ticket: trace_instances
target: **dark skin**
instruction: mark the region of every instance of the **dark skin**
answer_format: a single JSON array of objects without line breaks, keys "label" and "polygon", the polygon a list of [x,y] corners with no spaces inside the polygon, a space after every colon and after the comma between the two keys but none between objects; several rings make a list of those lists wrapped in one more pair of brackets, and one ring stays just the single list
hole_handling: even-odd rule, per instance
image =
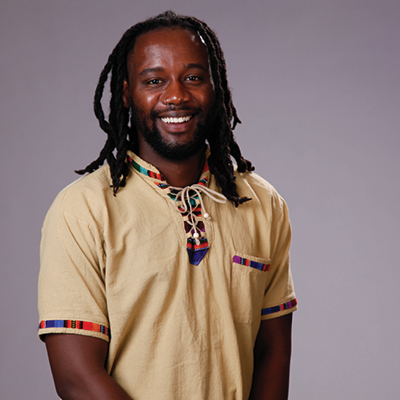
[{"label": "dark skin", "polygon": [[[146,33],[137,39],[133,52],[128,60],[129,83],[124,81],[124,105],[129,107],[133,99],[144,115],[143,120],[150,128],[155,123],[165,143],[173,146],[187,143],[193,140],[197,124],[203,122],[202,118],[208,113],[214,102],[214,91],[209,69],[207,50],[196,33],[186,29],[176,28],[165,28]],[[44,337],[57,392],[63,400],[133,400],[108,373],[105,368],[108,350],[108,343],[101,339],[79,335],[59,334],[52,334]],[[261,322],[254,351],[255,360],[251,400],[286,400],[288,395],[292,318],[291,314]],[[204,163],[204,148],[201,147],[185,160],[177,162],[167,159],[156,152],[145,140],[142,132],[138,128],[139,156],[159,169],[171,185],[181,187],[187,186],[197,182]],[[151,111],[157,111],[159,117],[154,123],[149,116]],[[202,113],[195,112],[200,109]]]},{"label": "dark skin", "polygon": [[258,333],[254,350],[254,368],[252,388],[249,400],[258,400],[262,399],[269,400],[287,400],[288,396],[291,347],[292,313],[284,316],[261,322],[260,328]]},{"label": "dark skin", "polygon": [[[128,67],[129,83],[125,80],[123,98],[125,107],[129,107],[132,102],[144,113],[144,122],[150,128],[156,127],[166,145],[175,146],[186,144],[194,140],[197,124],[204,122],[203,116],[207,115],[214,102],[214,91],[209,67],[207,50],[196,33],[186,29],[176,28],[164,28],[147,33],[138,37],[133,51],[128,59]],[[188,158],[181,161],[171,160],[162,156],[150,145],[146,141],[140,129],[138,133],[139,149],[139,156],[151,164],[157,167],[171,185],[179,187],[184,187],[197,182],[204,163],[204,147],[200,147]],[[190,120],[172,123],[164,121],[172,118],[185,118]],[[149,116],[151,112],[158,112],[158,117],[154,123]],[[201,114],[195,110],[202,110]]]},{"label": "dark skin", "polygon": [[52,334],[45,336],[45,341],[53,377],[58,395],[64,400],[132,400],[116,381],[108,374],[105,368],[108,349],[108,342],[97,338],[71,334]]}]

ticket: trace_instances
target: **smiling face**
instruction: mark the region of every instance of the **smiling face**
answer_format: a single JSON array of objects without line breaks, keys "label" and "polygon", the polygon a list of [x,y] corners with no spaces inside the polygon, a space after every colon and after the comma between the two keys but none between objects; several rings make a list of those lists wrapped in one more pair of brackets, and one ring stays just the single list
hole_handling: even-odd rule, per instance
[{"label": "smiling face", "polygon": [[133,50],[128,57],[128,82],[124,82],[123,100],[125,107],[132,107],[133,115],[133,122],[138,130],[139,156],[150,162],[155,154],[173,160],[184,160],[204,151],[205,133],[212,118],[210,110],[214,102],[214,91],[209,66],[207,49],[197,34],[190,30],[177,27],[172,28],[163,28],[146,33],[138,37]]}]

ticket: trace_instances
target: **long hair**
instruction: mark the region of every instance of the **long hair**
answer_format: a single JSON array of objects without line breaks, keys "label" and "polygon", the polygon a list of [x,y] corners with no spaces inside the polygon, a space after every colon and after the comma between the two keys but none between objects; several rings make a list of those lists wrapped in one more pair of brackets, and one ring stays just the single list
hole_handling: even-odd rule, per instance
[{"label": "long hair", "polygon": [[[135,126],[130,123],[130,110],[123,105],[123,81],[128,80],[127,61],[128,57],[135,45],[137,37],[150,31],[166,27],[179,27],[193,30],[202,38],[207,48],[215,93],[215,112],[218,117],[210,131],[205,134],[211,153],[208,160],[210,171],[215,177],[224,195],[237,206],[251,199],[239,196],[235,182],[234,168],[231,157],[235,159],[238,171],[242,172],[255,170],[251,162],[243,158],[238,145],[234,138],[233,131],[240,121],[232,101],[232,96],[228,85],[225,60],[219,41],[214,32],[202,21],[194,17],[179,15],[171,11],[166,11],[158,16],[148,19],[133,26],[126,31],[110,55],[100,75],[94,98],[94,112],[101,128],[107,135],[107,140],[97,159],[91,163],[84,169],[75,171],[79,174],[90,173],[97,169],[107,160],[110,167],[114,196],[119,188],[125,186],[126,180],[130,170],[125,160],[127,151],[137,146],[137,134]],[[106,81],[111,74],[110,87],[111,94],[110,101],[110,112],[107,121],[101,103]]]}]

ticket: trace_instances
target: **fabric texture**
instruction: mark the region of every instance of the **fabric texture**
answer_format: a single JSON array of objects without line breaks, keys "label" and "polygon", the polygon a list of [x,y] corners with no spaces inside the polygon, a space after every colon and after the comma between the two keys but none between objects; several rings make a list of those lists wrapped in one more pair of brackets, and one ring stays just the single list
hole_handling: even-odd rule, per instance
[{"label": "fabric texture", "polygon": [[[190,193],[191,213],[179,212],[176,206],[183,208],[183,199],[175,202],[177,191],[171,188],[157,169],[129,152],[130,173],[126,185],[113,197],[108,166],[104,166],[67,187],[56,198],[45,219],[41,248],[41,269],[39,281],[39,336],[54,333],[71,333],[97,337],[109,342],[108,371],[134,400],[178,400],[243,400],[248,398],[251,386],[253,363],[253,347],[261,320],[278,317],[294,311],[297,307],[289,263],[289,251],[291,232],[288,211],[284,201],[271,185],[254,173],[236,173],[239,194],[253,199],[236,208],[230,201],[222,204],[203,194]],[[198,183],[215,191],[221,192],[206,164]]]}]

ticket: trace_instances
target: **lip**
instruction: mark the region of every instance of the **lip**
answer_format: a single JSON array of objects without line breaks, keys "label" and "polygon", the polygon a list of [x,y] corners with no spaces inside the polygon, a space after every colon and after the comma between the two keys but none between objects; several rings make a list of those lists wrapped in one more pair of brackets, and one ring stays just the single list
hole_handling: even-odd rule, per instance
[{"label": "lip", "polygon": [[[177,113],[179,112],[169,113],[163,114],[158,116],[157,120],[163,130],[169,133],[177,134],[181,134],[186,133],[194,129],[196,125],[196,115],[192,112],[187,112],[181,113],[183,112]],[[169,118],[167,119],[176,118],[182,118],[185,117],[190,117],[189,121],[177,122],[171,122],[163,121],[162,118]]]},{"label": "lip", "polygon": [[191,109],[187,108],[189,109],[170,109],[163,112],[158,112],[157,115],[158,118],[164,118],[168,117],[177,118],[189,116],[192,116],[198,113],[196,111],[195,109]]},{"label": "lip", "polygon": [[[196,120],[197,112],[192,109],[183,109],[179,110],[169,110],[164,112],[160,112],[157,116],[157,120],[160,126],[164,130],[170,133],[176,134],[185,133],[189,131],[196,126]],[[191,118],[187,121],[181,121],[174,122],[178,119],[187,118]]]}]

